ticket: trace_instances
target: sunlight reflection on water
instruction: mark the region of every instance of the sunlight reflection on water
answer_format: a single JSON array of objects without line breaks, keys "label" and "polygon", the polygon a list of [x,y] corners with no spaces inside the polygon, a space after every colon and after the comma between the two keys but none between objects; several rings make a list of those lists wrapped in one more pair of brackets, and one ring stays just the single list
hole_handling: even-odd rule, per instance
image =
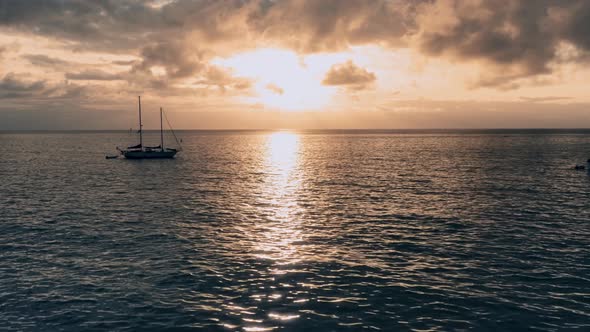
[{"label": "sunlight reflection on water", "polygon": [[[297,134],[285,132],[278,132],[268,136],[266,144],[266,160],[264,173],[267,174],[262,190],[263,194],[261,198],[264,206],[270,206],[274,215],[272,219],[274,221],[292,222],[299,209],[297,203],[297,192],[300,186],[301,180],[300,170],[298,169],[300,137]],[[268,211],[259,211],[263,213]]]},{"label": "sunlight reflection on water", "polygon": [[[300,227],[300,220],[297,216],[302,212],[298,202],[298,194],[302,179],[302,172],[299,166],[300,158],[300,136],[294,133],[284,132],[277,132],[268,135],[265,139],[264,147],[263,180],[257,190],[259,194],[256,200],[256,214],[266,217],[263,223],[259,221],[249,226],[250,236],[253,240],[255,258],[263,260],[268,260],[272,262],[270,270],[266,271],[274,280],[274,276],[287,274],[289,267],[301,261],[300,246],[294,244],[303,242],[304,237]],[[298,318],[299,314],[279,313],[269,313],[268,318],[275,321],[290,321]],[[281,301],[284,294],[273,292],[266,295],[266,301]],[[243,328],[249,331],[262,331],[268,328],[257,325]]]},{"label": "sunlight reflection on water", "polygon": [[297,202],[297,193],[301,180],[297,169],[299,146],[299,138],[296,134],[280,132],[268,136],[266,144],[266,159],[264,165],[264,171],[265,177],[259,189],[260,193],[257,206],[258,214],[267,216],[267,222],[262,225],[262,229],[255,226],[255,232],[252,236],[257,238],[256,246],[259,258],[272,260],[276,265],[285,265],[298,261],[297,248],[292,245],[295,241],[299,241],[303,238],[301,232],[298,228],[299,221],[296,217],[300,209]]}]

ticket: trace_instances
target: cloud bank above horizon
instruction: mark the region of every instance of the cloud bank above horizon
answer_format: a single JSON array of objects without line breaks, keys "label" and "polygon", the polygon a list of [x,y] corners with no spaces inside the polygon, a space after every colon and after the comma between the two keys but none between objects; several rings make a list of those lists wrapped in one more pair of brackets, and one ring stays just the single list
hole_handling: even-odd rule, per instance
[{"label": "cloud bank above horizon", "polygon": [[588,86],[590,51],[590,1],[430,0],[225,0],[221,1],[107,0],[36,0],[22,1],[0,0],[0,129],[89,129],[128,128],[134,124],[135,97],[142,94],[152,109],[164,105],[184,128],[317,128],[590,127]]}]

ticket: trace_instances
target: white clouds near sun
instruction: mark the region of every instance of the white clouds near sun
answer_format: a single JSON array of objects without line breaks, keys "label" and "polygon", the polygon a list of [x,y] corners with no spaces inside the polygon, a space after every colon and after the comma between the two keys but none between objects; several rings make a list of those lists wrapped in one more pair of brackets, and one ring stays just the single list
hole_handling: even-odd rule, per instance
[{"label": "white clouds near sun", "polygon": [[322,77],[329,68],[333,59],[328,59],[324,56],[312,56],[302,57],[291,51],[276,49],[260,49],[237,54],[231,57],[213,59],[213,63],[232,69],[237,76],[249,77],[255,80],[254,88],[255,92],[254,96],[243,97],[244,101],[250,103],[261,103],[267,107],[290,111],[305,110],[317,110],[326,107],[334,93],[334,88],[321,85]]}]

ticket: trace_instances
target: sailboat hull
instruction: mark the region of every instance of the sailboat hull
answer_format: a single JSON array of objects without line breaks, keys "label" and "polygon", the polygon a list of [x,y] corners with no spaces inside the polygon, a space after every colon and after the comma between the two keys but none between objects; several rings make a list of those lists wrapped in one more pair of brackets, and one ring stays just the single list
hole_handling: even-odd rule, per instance
[{"label": "sailboat hull", "polygon": [[151,151],[145,151],[138,150],[140,151],[124,151],[123,154],[125,158],[130,159],[170,159],[174,158],[177,152],[176,150]]}]

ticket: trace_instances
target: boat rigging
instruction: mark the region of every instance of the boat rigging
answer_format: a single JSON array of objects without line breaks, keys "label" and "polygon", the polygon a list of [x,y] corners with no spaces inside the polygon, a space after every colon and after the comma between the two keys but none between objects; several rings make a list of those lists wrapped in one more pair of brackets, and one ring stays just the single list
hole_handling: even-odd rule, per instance
[{"label": "boat rigging", "polygon": [[163,123],[163,117],[166,117],[166,120],[171,130],[178,145],[181,146],[170,124],[161,107],[160,108],[160,145],[153,147],[143,145],[143,128],[142,119],[141,96],[138,96],[139,114],[139,144],[122,149],[118,147],[117,148],[124,157],[128,159],[170,159],[175,157],[175,156],[181,149],[168,148],[164,146]]}]

